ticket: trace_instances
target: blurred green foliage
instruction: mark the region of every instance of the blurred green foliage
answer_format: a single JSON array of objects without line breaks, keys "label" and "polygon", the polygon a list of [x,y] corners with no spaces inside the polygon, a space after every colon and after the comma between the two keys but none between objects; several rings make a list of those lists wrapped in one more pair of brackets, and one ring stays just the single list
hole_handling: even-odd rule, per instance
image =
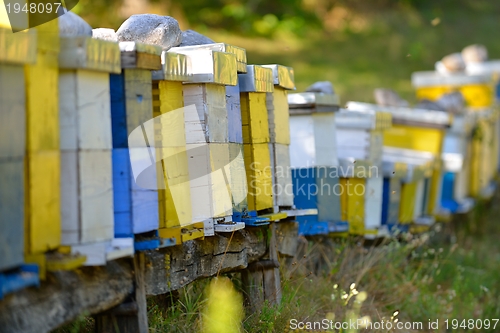
[{"label": "blurred green foliage", "polygon": [[482,0],[278,0],[271,1],[257,0],[191,0],[180,2],[169,0],[81,0],[75,11],[94,27],[108,27],[117,29],[128,15],[146,12],[172,16],[178,20],[182,29],[195,29],[216,41],[230,43],[246,48],[249,63],[259,64],[276,63],[292,66],[295,70],[296,85],[299,91],[316,81],[328,80],[332,82],[343,101],[354,100],[373,101],[372,92],[374,88],[383,87],[392,88],[410,101],[414,101],[414,94],[410,79],[412,71],[433,70],[435,62],[448,54],[459,51],[468,44],[479,43],[486,46],[492,59],[500,59],[500,44],[497,37],[500,26],[500,1]]}]

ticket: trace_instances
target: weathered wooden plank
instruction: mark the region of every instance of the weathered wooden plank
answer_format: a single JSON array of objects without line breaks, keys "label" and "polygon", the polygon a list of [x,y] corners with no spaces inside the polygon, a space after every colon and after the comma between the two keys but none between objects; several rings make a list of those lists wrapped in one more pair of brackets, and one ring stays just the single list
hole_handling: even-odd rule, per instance
[{"label": "weathered wooden plank", "polygon": [[266,101],[268,112],[270,136],[270,142],[275,143],[290,145],[289,107],[287,97],[287,90],[275,85],[273,93],[266,93]]},{"label": "weathered wooden plank", "polygon": [[21,265],[24,261],[24,171],[23,167],[24,161],[22,157],[16,160],[12,159],[6,161],[0,160],[0,256],[0,270],[9,269]]},{"label": "weathered wooden plank", "polygon": [[214,233],[210,228],[211,218],[220,218],[232,215],[232,200],[229,186],[231,177],[229,163],[229,143],[206,143],[204,144],[187,144],[187,150],[190,181],[191,196],[192,216],[193,222],[198,222],[202,221],[206,223],[206,236],[210,236]]},{"label": "weathered wooden plank", "polygon": [[280,255],[291,257],[295,256],[297,251],[298,245],[298,223],[294,221],[282,221],[276,224],[276,232],[278,248]]},{"label": "weathered wooden plank", "polygon": [[260,143],[258,144],[244,144],[244,157],[248,188],[248,193],[247,197],[249,210],[260,210],[273,208],[272,183],[272,177],[270,155],[268,143]]},{"label": "weathered wooden plank", "polygon": [[95,72],[84,70],[61,70],[59,76],[59,102],[60,144],[62,150],[89,149],[112,149],[110,101],[109,73]]},{"label": "weathered wooden plank", "polygon": [[197,143],[228,143],[228,112],[226,106],[225,87],[220,85],[208,84],[187,84],[183,86],[184,105],[187,106],[195,105],[196,112],[186,112],[185,117],[186,141],[188,144]]},{"label": "weathered wooden plank", "polygon": [[134,279],[134,290],[127,301],[112,309],[95,317],[96,326],[95,333],[146,333],[150,330],[148,328],[147,305],[144,279],[145,263],[144,253],[139,253],[133,258]]},{"label": "weathered wooden plank", "polygon": [[228,139],[230,143],[238,143],[243,144],[242,124],[241,113],[240,96],[239,87],[237,84],[236,86],[226,86],[226,104],[228,115]]},{"label": "weathered wooden plank", "polygon": [[248,92],[240,94],[240,100],[242,124],[242,129],[243,141],[245,144],[256,143],[266,143],[270,142],[269,125],[266,103],[266,93],[260,92]]},{"label": "weathered wooden plank", "polygon": [[0,302],[0,326],[5,333],[38,333],[50,331],[66,322],[76,319],[80,314],[95,314],[121,303],[133,290],[133,271],[130,262],[126,260],[109,262],[106,266],[97,268],[93,267],[86,267],[71,271],[64,271],[54,272],[50,279],[42,284],[40,289],[30,288],[14,294],[10,295]]},{"label": "weathered wooden plank", "polygon": [[270,145],[270,152],[273,156],[271,165],[273,174],[273,198],[276,207],[289,207],[293,206],[293,195],[291,171],[289,146],[287,144],[275,143]]},{"label": "weathered wooden plank", "polygon": [[4,139],[0,141],[0,158],[19,158],[24,156],[26,148],[26,114],[24,68],[20,66],[0,64],[0,101],[2,108],[2,112],[0,112],[0,130]]},{"label": "weathered wooden plank", "polygon": [[57,150],[42,151],[29,153],[27,157],[26,169],[26,177],[27,177],[25,198],[26,210],[25,208],[26,238],[25,248],[27,254],[43,253],[48,250],[56,248],[61,244],[61,213],[60,188],[61,184],[60,171],[60,152]]},{"label": "weathered wooden plank", "polygon": [[246,173],[244,159],[243,144],[233,143],[229,142],[230,178],[230,182],[231,194],[233,206],[233,211],[242,212],[243,210],[248,208],[247,195],[247,186]]},{"label": "weathered wooden plank", "polygon": [[61,182],[62,190],[61,206],[63,236],[62,243],[66,245],[112,240],[114,231],[112,178],[111,150],[89,150],[87,151],[63,151],[61,161],[62,174],[65,181]]},{"label": "weathered wooden plank", "polygon": [[218,235],[200,240],[191,241],[175,247],[162,249],[146,253],[146,270],[145,274],[146,286],[147,295],[157,295],[169,292],[180,288],[199,278],[213,276],[217,274],[246,268],[249,263],[257,261],[265,254],[267,249],[266,238],[261,227],[236,231],[232,236],[222,236]]},{"label": "weathered wooden plank", "polygon": [[[53,272],[40,289],[30,288],[9,296],[0,302],[0,325],[2,332],[11,333],[38,333],[50,331],[66,322],[73,320],[82,314],[91,315],[110,309],[124,301],[134,290],[134,267],[129,259],[108,262],[104,267],[85,267],[70,271]],[[145,252],[144,269],[145,292],[149,295],[160,295],[178,289],[197,279],[213,276],[222,273],[244,269],[250,264],[262,258],[267,251],[267,238],[262,228],[253,228],[236,231],[232,236],[219,236],[186,242],[180,246]]]}]

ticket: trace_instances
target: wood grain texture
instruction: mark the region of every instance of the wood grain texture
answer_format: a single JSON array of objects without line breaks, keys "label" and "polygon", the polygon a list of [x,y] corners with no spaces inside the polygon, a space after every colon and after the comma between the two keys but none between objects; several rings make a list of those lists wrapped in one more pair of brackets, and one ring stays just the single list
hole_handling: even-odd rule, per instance
[{"label": "wood grain texture", "polygon": [[25,248],[26,254],[31,254],[44,252],[58,247],[61,243],[61,155],[59,151],[55,150],[53,151],[42,151],[29,153],[27,157],[25,169],[26,173],[25,212]]},{"label": "wood grain texture", "polygon": [[60,144],[61,150],[92,149],[112,149],[111,123],[110,102],[109,74],[84,70],[61,70],[59,77],[59,90]]},{"label": "wood grain texture", "polygon": [[124,77],[124,85],[126,116],[127,136],[136,128],[152,118],[152,92],[151,73],[149,70],[135,69],[123,69],[122,74]]},{"label": "wood grain texture", "polygon": [[186,84],[183,86],[184,104],[186,106],[194,105],[197,112],[187,112],[185,115],[186,143],[228,143],[228,112],[226,106],[225,87],[220,85],[210,84]]},{"label": "wood grain texture", "polygon": [[162,201],[164,206],[164,210],[160,215],[160,228],[180,226],[186,226],[192,223],[191,193],[190,189],[189,180],[188,158],[186,151],[186,139],[184,110],[180,109],[184,106],[182,82],[168,81],[157,81],[158,90],[153,92],[155,116],[161,116],[155,124],[157,128],[156,135],[157,159],[162,161],[162,172],[166,189],[158,191],[159,195],[164,195]]},{"label": "wood grain texture", "polygon": [[0,103],[2,108],[0,114],[0,130],[3,138],[0,142],[0,159],[21,158],[25,155],[26,147],[26,113],[25,90],[24,70],[22,66],[0,64]]},{"label": "wood grain texture", "polygon": [[72,271],[61,271],[52,273],[50,279],[42,285],[41,289],[29,288],[14,294],[0,302],[0,326],[5,333],[35,333],[48,332],[63,324],[79,317],[82,313],[93,314],[103,311],[121,303],[133,289],[133,271],[130,263],[126,260],[109,262],[106,266],[97,268],[91,267],[80,268]]},{"label": "wood grain texture", "polygon": [[187,144],[188,164],[189,168],[190,180],[192,215],[193,222],[197,222],[204,221],[211,218],[232,215],[232,202],[230,188],[229,145],[227,144],[208,143],[210,144]]},{"label": "wood grain texture", "polygon": [[[128,295],[133,292],[134,281],[133,266],[129,259],[115,260],[102,267],[85,267],[70,271],[63,271],[51,273],[50,277],[40,289],[30,288],[14,294],[0,301],[0,325],[3,333],[35,333],[48,332],[65,323],[76,319],[83,313],[91,315],[107,310],[123,302]],[[240,270],[261,259],[267,251],[267,241],[261,227],[236,231],[232,238],[217,235],[203,240],[195,240],[173,247],[145,253],[144,278],[147,295],[157,295],[181,288],[195,280],[216,275],[218,272],[222,273]]]},{"label": "wood grain texture", "polygon": [[267,143],[262,143],[258,144],[244,144],[244,157],[247,180],[248,192],[247,198],[249,210],[260,210],[273,208],[272,181],[272,174],[270,156],[269,147]]},{"label": "wood grain texture", "polygon": [[38,52],[36,64],[26,66],[25,71],[26,83],[27,123],[27,147],[28,151],[58,150],[60,145],[59,112],[59,84],[58,55],[54,52]]},{"label": "wood grain texture", "polygon": [[266,93],[266,101],[268,113],[270,136],[270,142],[275,143],[290,145],[289,110],[287,95],[287,90],[275,85],[273,93]]},{"label": "wood grain texture", "polygon": [[90,150],[86,151],[63,151],[61,157],[62,181],[61,185],[62,191],[61,207],[62,221],[62,243],[66,245],[80,244],[110,240],[113,238],[114,230],[113,201],[112,172],[112,159],[110,150]]},{"label": "wood grain texture", "polygon": [[243,144],[242,124],[241,113],[240,94],[238,85],[234,86],[226,86],[226,104],[228,115],[228,139],[230,143],[236,143]]},{"label": "wood grain texture", "polygon": [[17,158],[19,159],[0,160],[0,256],[0,271],[12,268],[21,265],[24,261],[24,164],[24,158]]},{"label": "wood grain texture", "polygon": [[236,231],[232,238],[217,235],[213,237],[207,237],[203,240],[194,240],[175,247],[161,249],[153,252],[147,253],[145,278],[146,282],[146,294],[151,295],[157,295],[166,293],[170,291],[179,289],[197,279],[231,271],[244,269],[249,264],[262,258],[267,251],[267,238],[261,228],[250,228]]},{"label": "wood grain texture", "polygon": [[243,143],[247,144],[254,143],[270,143],[268,115],[266,105],[266,93],[254,92],[249,92],[247,93],[241,93],[240,98],[242,125]]}]

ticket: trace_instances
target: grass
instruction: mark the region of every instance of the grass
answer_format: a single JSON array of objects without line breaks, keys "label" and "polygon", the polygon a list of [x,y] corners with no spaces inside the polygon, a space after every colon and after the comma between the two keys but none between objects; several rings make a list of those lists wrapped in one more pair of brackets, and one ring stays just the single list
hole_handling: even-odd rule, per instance
[{"label": "grass", "polygon": [[[438,230],[402,241],[393,239],[379,246],[367,247],[351,239],[324,240],[320,242],[302,239],[298,253],[294,258],[281,258],[281,269],[283,298],[281,305],[273,307],[266,303],[259,311],[247,312],[242,324],[243,331],[260,333],[275,332],[290,332],[290,320],[307,321],[320,321],[327,317],[337,322],[352,318],[370,318],[372,322],[391,321],[397,320],[404,323],[422,323],[423,329],[403,330],[407,332],[446,332],[444,326],[445,320],[460,319],[491,319],[500,318],[500,245],[498,241],[500,226],[496,221],[500,210],[499,206],[479,204],[472,215],[443,226],[446,230]],[[202,332],[203,311],[207,304],[206,290],[210,280],[206,279],[191,284],[174,294],[149,299],[149,314],[150,332]],[[93,321],[83,317],[77,321],[57,331],[59,333],[92,332]],[[229,276],[237,290],[241,288],[241,282],[238,272]],[[459,328],[452,332],[498,332],[498,329],[467,330]],[[428,328],[429,320],[439,321],[439,329],[432,330]],[[353,290],[367,297],[363,302],[357,302]],[[362,332],[404,332],[400,331],[367,329]],[[350,296],[348,301],[344,298]]]}]

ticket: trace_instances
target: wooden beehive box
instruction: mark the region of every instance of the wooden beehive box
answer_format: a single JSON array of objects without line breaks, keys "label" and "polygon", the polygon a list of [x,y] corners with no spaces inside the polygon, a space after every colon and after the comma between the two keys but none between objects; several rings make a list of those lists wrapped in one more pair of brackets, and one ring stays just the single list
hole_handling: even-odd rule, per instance
[{"label": "wooden beehive box", "polygon": [[342,220],[340,211],[339,182],[335,121],[334,121],[336,113],[339,109],[339,100],[337,95],[330,95],[319,93],[307,93],[288,94],[290,121],[290,148],[293,188],[294,194],[294,205],[299,209],[317,208],[317,215],[298,216],[299,226],[299,232],[304,235],[325,234],[331,232],[345,231],[338,227]]},{"label": "wooden beehive box", "polygon": [[82,253],[87,255],[86,265],[101,265],[118,256],[129,255],[133,253],[132,239],[118,241],[114,239],[113,179],[111,103],[109,73],[121,73],[120,60],[120,51],[118,44],[85,37],[75,37],[73,38],[61,38],[61,52],[59,57],[59,117],[61,160],[61,203],[62,225],[62,244],[70,246],[73,253]]},{"label": "wooden beehive box", "polygon": [[[496,104],[498,105],[500,98],[500,60],[490,60],[485,62],[479,63],[467,63],[466,71],[468,74],[475,75],[481,74],[488,75],[492,75],[494,80],[495,88]],[[499,145],[500,137],[500,118],[497,111],[496,119],[494,125],[494,134],[493,149],[495,149],[494,154],[496,160],[495,171],[500,171],[500,143]]]},{"label": "wooden beehive box", "polygon": [[434,218],[428,215],[429,206],[431,203],[431,183],[436,161],[436,156],[431,153],[385,146],[383,150],[383,158],[385,162],[395,163],[398,162],[407,164],[407,173],[401,180],[400,204],[399,217],[399,224],[409,224],[411,223],[428,225],[434,223]]},{"label": "wooden beehive box", "polygon": [[244,159],[246,172],[248,193],[247,198],[248,206],[248,210],[254,211],[273,210],[273,199],[272,186],[273,176],[271,168],[271,156],[268,144],[270,140],[266,104],[266,93],[273,91],[274,87],[271,69],[255,65],[247,65],[247,74],[238,74],[238,80],[240,95],[240,99],[242,123],[242,129],[244,149]]},{"label": "wooden beehive box", "polygon": [[341,173],[341,181],[344,191],[342,195],[342,210],[349,222],[350,233],[363,235],[367,237],[375,237],[383,235],[386,231],[381,225],[383,182],[383,176],[380,169],[382,165],[383,132],[391,127],[391,115],[386,113],[378,113],[372,110],[355,110],[348,107],[337,114],[336,119],[337,143]]},{"label": "wooden beehive box", "polygon": [[442,170],[440,161],[446,129],[452,124],[453,116],[442,111],[433,111],[422,109],[417,109],[398,107],[389,107],[357,102],[348,102],[347,107],[352,110],[374,110],[378,112],[388,112],[392,115],[393,126],[384,131],[384,145],[396,148],[407,149],[430,153],[436,157],[436,161],[432,178],[429,202],[429,209],[428,214],[433,215],[442,214],[440,205],[442,178]]},{"label": "wooden beehive box", "polygon": [[25,230],[26,234],[25,243],[25,253],[26,261],[38,263],[41,267],[40,274],[43,279],[45,272],[45,252],[55,249],[61,244],[61,196],[60,183],[61,171],[60,167],[61,159],[59,148],[60,142],[59,116],[58,57],[60,48],[58,20],[53,20],[35,28],[37,34],[36,63],[27,66],[24,73],[26,82],[27,159],[25,167],[27,185],[25,196],[26,203]]},{"label": "wooden beehive box", "polygon": [[192,214],[190,181],[186,148],[186,139],[183,90],[182,82],[188,82],[192,79],[191,60],[187,55],[170,52],[162,51],[162,70],[153,71],[153,115],[155,119],[157,155],[157,160],[161,163],[162,175],[165,189],[158,189],[159,211],[159,228],[158,232],[160,237],[175,239],[175,244],[180,244],[184,241],[204,237],[203,223],[193,223]]},{"label": "wooden beehive box", "polygon": [[[151,71],[161,69],[161,47],[133,42],[121,42],[119,43],[122,72],[109,75],[113,148],[112,152],[115,226],[114,231],[116,237],[125,238],[158,229],[158,187],[164,188],[157,178],[157,166],[154,148],[156,148],[155,139],[154,124],[152,120],[153,114]],[[141,163],[152,166],[141,170],[133,170]],[[151,151],[149,147],[153,147],[151,156]]]},{"label": "wooden beehive box", "polygon": [[402,183],[402,179],[407,177],[408,172],[408,168],[407,164],[400,162],[395,162],[390,159],[384,159],[384,155],[382,158],[382,171],[384,179],[382,211],[382,219],[381,223],[388,226],[389,231],[393,232],[402,231],[408,231],[410,229],[402,228],[400,224],[399,216],[401,201]]},{"label": "wooden beehive box", "polygon": [[[37,37],[33,30],[27,33],[11,33],[7,18],[0,17],[0,103],[1,107],[0,118],[0,130],[2,139],[0,141],[0,256],[0,272],[18,267],[24,263],[25,241],[25,226],[25,201],[27,180],[24,170],[24,165],[26,161],[27,121],[26,83],[24,73],[26,65],[36,63]],[[0,289],[4,290],[2,275]]]},{"label": "wooden beehive box", "polygon": [[244,223],[232,222],[232,206],[230,162],[229,152],[228,117],[225,85],[233,86],[237,84],[237,65],[236,56],[232,53],[220,52],[201,46],[199,47],[174,48],[169,51],[187,55],[190,59],[193,76],[191,80],[183,84],[183,89],[186,138],[191,193],[192,211],[193,222],[204,222],[204,236],[213,236],[215,231],[223,232],[236,230],[244,227]]},{"label": "wooden beehive box", "polygon": [[289,149],[290,141],[290,128],[288,98],[288,90],[295,89],[293,68],[277,65],[264,65],[263,67],[272,69],[274,88],[273,92],[266,93],[266,106],[267,110],[270,142],[269,146],[271,157],[271,164],[273,176],[273,190],[274,194],[273,199],[274,211],[277,212],[281,209],[289,209],[293,207],[293,200],[292,179],[290,171],[290,153]]}]

